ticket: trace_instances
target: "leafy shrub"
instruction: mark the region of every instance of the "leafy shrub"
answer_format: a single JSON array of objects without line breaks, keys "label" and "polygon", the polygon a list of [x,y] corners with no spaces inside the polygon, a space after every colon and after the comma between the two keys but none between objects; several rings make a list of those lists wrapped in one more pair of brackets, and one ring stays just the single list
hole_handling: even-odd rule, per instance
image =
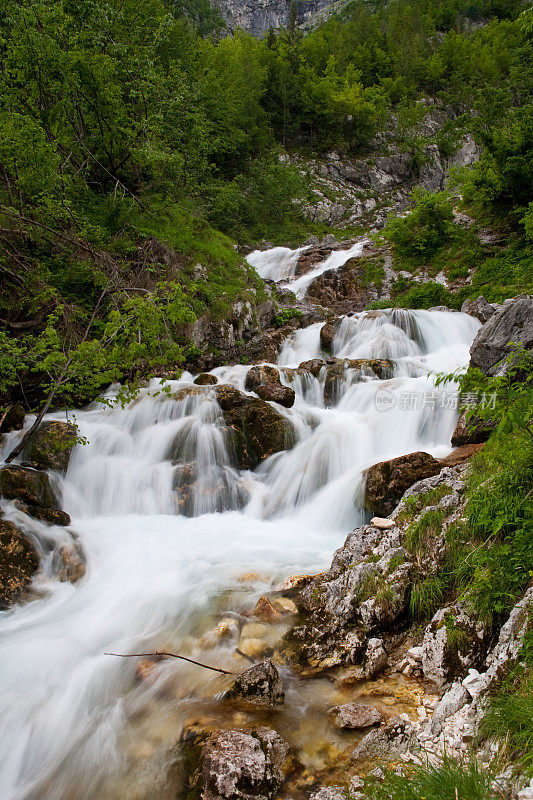
[{"label": "leafy shrub", "polygon": [[411,211],[404,217],[390,217],[382,232],[384,238],[392,244],[394,252],[401,256],[414,257],[418,259],[427,258],[451,240],[454,231],[453,216],[453,207],[449,196],[446,192],[432,193],[418,188],[413,191]]}]

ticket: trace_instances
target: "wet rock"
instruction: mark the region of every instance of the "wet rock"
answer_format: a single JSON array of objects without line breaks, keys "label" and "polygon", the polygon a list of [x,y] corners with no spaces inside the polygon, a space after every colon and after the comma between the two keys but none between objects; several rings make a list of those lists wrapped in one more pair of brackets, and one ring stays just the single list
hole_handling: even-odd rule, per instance
[{"label": "wet rock", "polygon": [[281,616],[280,611],[276,611],[269,599],[265,596],[260,597],[254,610],[254,615],[265,622],[275,622],[280,620]]},{"label": "wet rock", "polygon": [[262,461],[275,453],[290,448],[294,442],[294,429],[288,420],[280,414],[267,402],[259,398],[250,398],[232,387],[224,385],[215,388],[218,401],[229,429],[234,458],[237,467],[241,469],[253,469]]},{"label": "wet rock", "polygon": [[490,635],[490,629],[487,624],[469,615],[464,607],[458,603],[438,610],[425,630],[423,642],[422,668],[426,679],[441,687],[454,679],[461,678],[469,668],[478,662]]},{"label": "wet rock", "polygon": [[365,501],[366,507],[381,516],[386,517],[393,511],[407,489],[420,480],[437,474],[442,467],[440,462],[427,453],[419,451],[387,461],[381,462],[370,467],[366,472],[366,494]]},{"label": "wet rock", "polygon": [[466,300],[461,307],[461,311],[470,315],[478,319],[483,324],[487,322],[492,317],[495,312],[494,308],[482,295],[473,301]]},{"label": "wet rock", "polygon": [[499,375],[505,373],[505,366],[502,362],[510,352],[510,343],[521,344],[525,350],[533,350],[533,298],[523,297],[506,302],[479,330],[470,349],[470,364],[488,375]]},{"label": "wet rock", "polygon": [[79,542],[75,538],[72,541],[62,546],[54,553],[53,562],[54,571],[59,581],[75,583],[79,582],[86,575],[86,558]]},{"label": "wet rock", "polygon": [[200,386],[213,385],[218,384],[218,379],[215,375],[208,373],[201,373],[194,379],[193,383]]},{"label": "wet rock", "polygon": [[364,524],[349,535],[343,547],[336,551],[330,570],[315,579],[302,589],[299,604],[305,623],[291,629],[286,635],[287,655],[293,662],[319,669],[325,669],[338,664],[361,664],[365,653],[370,632],[384,629],[405,612],[408,601],[412,567],[406,556],[406,552],[400,545],[400,534],[397,528],[385,532]]},{"label": "wet rock", "polygon": [[239,642],[238,651],[250,660],[254,660],[262,657],[269,652],[273,653],[267,642],[263,639],[255,637],[248,638],[244,637]]},{"label": "wet rock", "polygon": [[293,615],[297,613],[297,607],[295,603],[290,599],[286,597],[278,597],[273,600],[272,604],[275,610],[279,612],[282,615]]},{"label": "wet rock", "polygon": [[204,390],[198,385],[196,386],[187,386],[179,388],[173,395],[173,399],[179,402],[181,402],[192,398],[204,396]]},{"label": "wet rock", "polygon": [[321,359],[316,358],[301,363],[296,371],[300,373],[308,372],[316,378],[319,374],[321,370],[325,365],[325,362]]},{"label": "wet rock", "polygon": [[270,384],[262,384],[256,388],[257,395],[263,400],[278,403],[284,407],[289,408],[293,406],[295,401],[295,393],[293,389],[282,385]]},{"label": "wet rock", "polygon": [[310,584],[318,576],[312,575],[293,575],[288,577],[277,586],[275,590],[288,597],[297,595],[305,586]]},{"label": "wet rock", "polygon": [[284,704],[285,696],[283,686],[278,670],[270,660],[264,660],[239,675],[224,696],[228,699],[241,699],[256,705],[267,706],[278,706]]},{"label": "wet rock", "polygon": [[29,462],[33,466],[39,469],[49,469],[66,472],[72,451],[76,443],[77,435],[77,428],[74,424],[58,421],[48,421],[42,423],[32,435],[23,452],[23,459]]},{"label": "wet rock", "polygon": [[18,509],[32,517],[40,521],[45,522],[51,525],[66,526],[70,525],[71,519],[67,512],[57,509],[51,509],[25,503],[16,499],[15,504]]},{"label": "wet rock", "polygon": [[452,436],[451,441],[452,446],[457,447],[465,445],[477,444],[486,442],[490,436],[496,425],[488,420],[482,420],[477,417],[470,417],[468,420],[466,411],[461,414]]},{"label": "wet rock", "polygon": [[191,462],[193,463],[177,465],[174,471],[173,482],[174,501],[176,506],[176,513],[190,517],[194,515],[194,485],[198,475],[196,462]]},{"label": "wet rock", "polygon": [[326,374],[324,386],[324,403],[329,406],[334,405],[337,399],[337,393],[340,382],[346,380],[349,376],[352,381],[362,380],[365,377],[372,377],[380,379],[392,377],[393,373],[393,362],[386,359],[332,359],[327,359],[326,366]]},{"label": "wet rock", "polygon": [[29,586],[35,573],[39,566],[39,557],[34,547],[22,532],[11,522],[4,520],[0,520],[0,608],[6,608],[19,599],[22,594]]},{"label": "wet rock", "polygon": [[249,369],[246,375],[245,382],[245,387],[246,391],[255,391],[262,384],[274,384],[281,385],[281,382],[279,372],[276,368],[268,365],[258,365]]},{"label": "wet rock", "polygon": [[332,346],[335,335],[335,328],[333,324],[329,323],[325,323],[320,330],[320,341],[322,348],[330,353]]},{"label": "wet rock", "polygon": [[282,783],[284,766],[289,750],[288,746],[276,732],[268,728],[260,727],[249,732],[234,730],[207,732],[185,731],[181,743],[185,790],[182,796],[200,798],[204,800],[272,800]]},{"label": "wet rock", "polygon": [[61,509],[51,485],[49,476],[44,472],[25,467],[8,465],[0,469],[0,496],[9,499],[20,500],[30,506],[37,506],[55,511]]},{"label": "wet rock", "polygon": [[360,730],[382,724],[385,720],[383,714],[377,709],[371,706],[357,703],[349,703],[334,707],[330,711],[334,723],[338,728]]},{"label": "wet rock", "polygon": [[440,463],[445,467],[454,467],[463,464],[469,460],[483,448],[483,443],[477,444],[466,444],[459,447],[443,459],[440,459]]},{"label": "wet rock", "polygon": [[25,410],[21,404],[16,403],[8,407],[0,416],[0,433],[5,433],[22,429],[24,424],[25,414]]},{"label": "wet rock", "polygon": [[353,752],[353,760],[358,761],[374,760],[379,757],[380,761],[394,758],[409,751],[416,743],[416,737],[414,728],[410,721],[401,717],[395,717],[389,724],[367,734]]}]

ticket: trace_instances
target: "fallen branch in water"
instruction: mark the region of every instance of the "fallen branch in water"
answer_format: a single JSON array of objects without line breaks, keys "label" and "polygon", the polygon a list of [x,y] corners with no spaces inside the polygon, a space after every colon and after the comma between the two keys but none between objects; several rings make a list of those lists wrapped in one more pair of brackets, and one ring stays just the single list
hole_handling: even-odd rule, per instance
[{"label": "fallen branch in water", "polygon": [[163,657],[170,657],[183,660],[206,669],[229,675],[235,675],[240,674],[225,670],[221,668],[211,666],[184,656],[177,654],[164,651],[158,651],[150,653],[128,654],[106,653],[103,654],[107,655],[125,658],[162,656]]}]

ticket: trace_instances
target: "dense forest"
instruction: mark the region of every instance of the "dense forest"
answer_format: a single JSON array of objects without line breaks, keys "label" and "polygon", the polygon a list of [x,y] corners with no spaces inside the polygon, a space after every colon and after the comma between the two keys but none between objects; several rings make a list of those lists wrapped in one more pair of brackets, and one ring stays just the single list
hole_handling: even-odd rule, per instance
[{"label": "dense forest", "polygon": [[[457,192],[474,215],[499,226],[509,247],[498,257],[481,264],[464,231],[451,220],[449,196],[440,194],[418,199],[408,223],[393,219],[384,231],[400,260],[434,259],[451,248],[476,265],[479,277],[470,294],[489,283],[498,287],[494,301],[527,289],[531,275],[533,114],[531,104],[533,19],[518,0],[439,0],[350,3],[342,13],[305,35],[294,25],[256,40],[242,31],[225,37],[218,15],[205,3],[177,2],[6,0],[1,8],[0,141],[0,269],[2,274],[1,395],[23,400],[31,408],[68,365],[73,380],[63,380],[59,394],[66,402],[93,397],[102,385],[114,379],[174,367],[195,354],[183,330],[196,317],[222,318],[236,298],[257,302],[265,291],[235,245],[253,245],[265,238],[284,245],[327,228],[302,217],[301,204],[312,199],[309,176],[279,156],[292,152],[319,157],[333,147],[347,154],[363,154],[373,136],[392,125],[415,164],[424,160],[417,128],[427,97],[453,110],[453,119],[439,130],[435,140],[442,153],[452,153],[467,130],[483,150],[477,165],[457,177]],[[154,254],[162,244],[167,249],[164,259]]]}]

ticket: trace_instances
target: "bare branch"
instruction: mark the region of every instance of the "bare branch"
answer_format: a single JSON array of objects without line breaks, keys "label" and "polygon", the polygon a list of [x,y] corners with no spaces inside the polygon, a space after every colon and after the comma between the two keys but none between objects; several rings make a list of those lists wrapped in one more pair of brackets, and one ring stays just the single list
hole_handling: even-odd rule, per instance
[{"label": "bare branch", "polygon": [[113,656],[124,658],[147,657],[159,656],[162,657],[170,657],[182,660],[188,662],[206,669],[228,675],[236,675],[240,673],[231,672],[218,667],[214,667],[181,655],[164,651],[159,651],[150,653],[128,654],[106,653],[103,654]]}]

